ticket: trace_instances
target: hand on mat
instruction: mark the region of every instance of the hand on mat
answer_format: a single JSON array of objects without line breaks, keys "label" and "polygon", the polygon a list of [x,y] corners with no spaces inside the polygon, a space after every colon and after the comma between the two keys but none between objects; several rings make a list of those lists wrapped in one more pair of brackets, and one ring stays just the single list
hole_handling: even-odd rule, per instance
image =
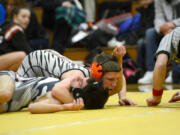
[{"label": "hand on mat", "polygon": [[83,108],[84,108],[84,103],[82,98],[79,98],[75,100],[74,99],[73,103],[64,104],[65,109],[70,110],[79,110]]},{"label": "hand on mat", "polygon": [[175,102],[180,100],[180,91],[178,92],[176,92],[169,101],[170,102]]},{"label": "hand on mat", "polygon": [[126,50],[125,46],[120,45],[122,46],[119,45],[115,47],[113,51],[113,54],[117,59],[124,56],[126,54]]},{"label": "hand on mat", "polygon": [[129,98],[123,97],[125,98],[122,98],[119,100],[119,104],[122,106],[129,105],[133,106],[137,105],[137,103]]},{"label": "hand on mat", "polygon": [[159,96],[157,97],[153,96],[153,97],[147,99],[146,101],[148,106],[154,106],[158,105],[161,101],[161,97],[163,96]]}]

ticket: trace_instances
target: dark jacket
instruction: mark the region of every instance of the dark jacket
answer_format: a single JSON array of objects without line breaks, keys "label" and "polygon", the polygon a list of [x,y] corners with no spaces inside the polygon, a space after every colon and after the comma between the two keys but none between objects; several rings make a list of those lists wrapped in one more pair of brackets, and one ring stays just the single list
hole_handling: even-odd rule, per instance
[{"label": "dark jacket", "polygon": [[154,27],[154,18],[155,14],[154,9],[154,3],[150,4],[148,8],[145,8],[141,7],[136,10],[141,14],[140,24],[139,25],[139,29],[136,31],[138,31],[137,33],[139,38],[142,37],[146,36],[145,35],[145,31],[149,28]]},{"label": "dark jacket", "polygon": [[42,0],[41,3],[41,5],[43,9],[42,24],[45,28],[52,29],[54,28],[55,20],[55,14],[56,14],[55,12],[57,7],[62,5],[63,2],[68,1],[72,3],[72,4],[76,4],[72,1],[74,0]]},{"label": "dark jacket", "polygon": [[3,54],[16,51],[23,51],[27,53],[28,55],[32,50],[29,46],[26,41],[25,34],[23,28],[16,24],[17,23],[11,22],[5,22],[0,28],[0,54]]}]

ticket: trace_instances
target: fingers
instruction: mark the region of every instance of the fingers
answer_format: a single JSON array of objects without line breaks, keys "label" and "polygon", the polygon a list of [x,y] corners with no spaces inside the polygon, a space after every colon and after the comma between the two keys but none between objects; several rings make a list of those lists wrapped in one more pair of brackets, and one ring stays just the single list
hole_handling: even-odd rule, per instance
[{"label": "fingers", "polygon": [[79,110],[83,108],[84,107],[84,103],[82,98],[78,98],[76,101],[77,103],[77,107]]},{"label": "fingers", "polygon": [[79,110],[83,108],[84,108],[84,103],[82,98],[79,98],[73,101],[73,103],[74,107],[73,105],[74,109],[73,107],[74,110]]},{"label": "fingers", "polygon": [[129,104],[132,106],[136,106],[138,104],[136,102],[130,99]]},{"label": "fingers", "polygon": [[134,101],[128,98],[124,98],[119,100],[119,104],[122,106],[129,105],[134,106],[138,104]]},{"label": "fingers", "polygon": [[162,99],[156,99],[152,97],[150,99],[149,97],[146,101],[148,106],[155,106],[159,104],[161,100]]},{"label": "fingers", "polygon": [[147,102],[147,106],[153,106],[154,105],[152,101],[150,100],[152,99],[147,99],[146,102]]},{"label": "fingers", "polygon": [[113,51],[113,55],[116,57],[124,56],[126,53],[126,48],[123,46],[116,46]]},{"label": "fingers", "polygon": [[126,105],[124,101],[121,99],[119,101],[120,106],[125,106]]},{"label": "fingers", "polygon": [[180,92],[176,92],[169,101],[170,102],[175,102],[180,100]]}]

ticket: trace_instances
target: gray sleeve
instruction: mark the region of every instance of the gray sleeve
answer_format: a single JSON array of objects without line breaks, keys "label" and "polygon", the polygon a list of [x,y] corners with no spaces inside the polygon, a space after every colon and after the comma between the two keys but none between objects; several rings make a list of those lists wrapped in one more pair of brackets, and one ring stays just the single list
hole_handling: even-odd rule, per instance
[{"label": "gray sleeve", "polygon": [[180,27],[180,18],[173,20],[173,23],[177,26],[175,27]]},{"label": "gray sleeve", "polygon": [[175,58],[178,52],[178,48],[180,40],[180,27],[175,28],[171,33],[170,33],[165,36],[164,36],[159,45],[158,49],[156,53],[156,55],[160,53],[166,53],[169,57],[171,60]]},{"label": "gray sleeve", "polygon": [[160,26],[166,22],[165,18],[164,17],[163,6],[162,5],[164,4],[161,4],[165,1],[163,0],[155,0],[155,14],[154,25],[157,32],[159,33],[160,29]]}]

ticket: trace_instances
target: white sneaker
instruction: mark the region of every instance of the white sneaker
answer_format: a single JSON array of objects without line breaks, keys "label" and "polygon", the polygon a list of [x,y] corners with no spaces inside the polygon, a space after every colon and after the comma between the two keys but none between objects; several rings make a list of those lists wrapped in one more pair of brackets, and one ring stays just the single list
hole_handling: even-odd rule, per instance
[{"label": "white sneaker", "polygon": [[125,41],[119,41],[115,38],[112,38],[112,39],[108,41],[107,45],[109,46],[107,47],[114,47],[118,45],[124,45],[125,43]]},{"label": "white sneaker", "polygon": [[153,71],[147,71],[142,78],[141,77],[138,81],[139,84],[151,84],[153,81]]},{"label": "white sneaker", "polygon": [[149,85],[140,85],[138,86],[138,90],[142,92],[151,92],[153,87],[150,83]]},{"label": "white sneaker", "polygon": [[72,37],[72,43],[74,43],[78,42],[88,36],[88,33],[83,31],[79,31],[77,34]]},{"label": "white sneaker", "polygon": [[167,78],[165,79],[165,83],[173,83],[172,75],[172,71],[170,71]]}]

